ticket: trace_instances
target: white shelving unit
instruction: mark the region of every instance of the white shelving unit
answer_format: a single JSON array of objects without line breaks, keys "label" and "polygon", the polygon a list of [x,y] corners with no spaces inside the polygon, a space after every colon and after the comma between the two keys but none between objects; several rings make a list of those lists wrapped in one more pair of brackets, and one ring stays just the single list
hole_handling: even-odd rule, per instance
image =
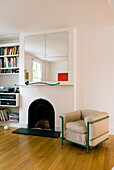
[{"label": "white shelving unit", "polygon": [[1,44],[0,47],[0,75],[5,75],[9,74],[7,75],[12,74],[10,75],[15,74],[19,74],[19,44],[17,43],[10,43],[8,44]]},{"label": "white shelving unit", "polygon": [[[17,42],[12,43],[13,41],[12,37],[8,42],[9,43],[4,43],[0,44],[0,86],[7,87],[14,87],[14,84],[19,84],[19,67],[19,43],[16,43],[20,40],[18,39],[17,38]],[[0,92],[0,109],[7,109],[11,112],[9,113],[14,113],[19,114],[19,93],[9,93],[11,92],[6,93],[2,92],[1,94]],[[13,127],[18,127],[19,122],[11,121],[0,121],[0,126],[5,126],[5,125]]]},{"label": "white shelving unit", "polygon": [[[8,108],[18,108],[19,106],[19,93],[0,93],[0,110],[7,108],[9,109],[7,110],[11,110]],[[9,120],[1,120],[0,123],[1,126],[4,126],[6,123],[9,127],[11,123],[16,123],[17,125],[18,121],[12,120],[13,121]],[[12,111],[11,112],[12,114]]]}]

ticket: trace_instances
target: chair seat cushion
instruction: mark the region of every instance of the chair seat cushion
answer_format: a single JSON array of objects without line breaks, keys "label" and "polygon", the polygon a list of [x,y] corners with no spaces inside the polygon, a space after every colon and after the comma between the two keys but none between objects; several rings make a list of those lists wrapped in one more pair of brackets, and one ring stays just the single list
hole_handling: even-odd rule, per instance
[{"label": "chair seat cushion", "polygon": [[76,143],[83,144],[81,145],[86,145],[87,143],[87,134],[83,134],[74,132],[69,130],[66,130],[66,139],[70,141],[72,141]]},{"label": "chair seat cushion", "polygon": [[68,122],[66,125],[66,129],[67,129],[74,132],[78,133],[82,133],[83,134],[87,133],[87,130],[86,125],[84,120],[79,120],[72,122]]}]

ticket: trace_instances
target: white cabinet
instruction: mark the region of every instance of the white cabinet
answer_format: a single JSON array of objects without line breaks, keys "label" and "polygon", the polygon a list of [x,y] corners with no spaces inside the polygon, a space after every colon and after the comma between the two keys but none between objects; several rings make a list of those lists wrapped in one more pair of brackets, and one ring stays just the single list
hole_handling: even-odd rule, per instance
[{"label": "white cabinet", "polygon": [[3,123],[7,123],[7,125],[10,126],[10,124],[8,124],[10,122],[14,123],[18,123],[19,121],[19,109],[18,111],[19,107],[19,93],[0,93],[0,126],[4,126],[5,124]]},{"label": "white cabinet", "polygon": [[19,107],[19,93],[0,93],[0,106],[5,107]]}]

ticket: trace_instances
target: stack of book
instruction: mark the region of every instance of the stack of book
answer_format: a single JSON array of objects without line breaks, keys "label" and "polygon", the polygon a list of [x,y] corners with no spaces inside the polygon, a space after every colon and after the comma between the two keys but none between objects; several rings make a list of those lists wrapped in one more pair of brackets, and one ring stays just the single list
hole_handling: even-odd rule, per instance
[{"label": "stack of book", "polygon": [[3,67],[1,68],[5,67],[3,68],[13,67],[17,67],[18,65],[18,57],[5,57],[4,60],[4,65],[3,65],[1,60],[0,64],[1,62],[1,67],[0,68]]},{"label": "stack of book", "polygon": [[9,121],[14,121],[18,122],[19,120],[19,114],[17,113],[10,113],[9,116]]},{"label": "stack of book", "polygon": [[9,110],[7,109],[1,109],[0,112],[0,121],[7,121],[8,120]]},{"label": "stack of book", "polygon": [[2,48],[0,50],[0,55],[14,55],[19,54],[19,46],[13,46],[15,47]]}]

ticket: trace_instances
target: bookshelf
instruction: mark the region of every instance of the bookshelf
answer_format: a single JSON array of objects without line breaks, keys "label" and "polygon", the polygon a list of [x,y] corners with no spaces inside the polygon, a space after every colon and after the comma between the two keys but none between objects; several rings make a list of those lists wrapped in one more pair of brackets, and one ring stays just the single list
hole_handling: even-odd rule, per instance
[{"label": "bookshelf", "polygon": [[[19,39],[17,39],[15,43],[13,40],[13,38],[9,39],[6,44],[5,41],[0,41],[0,86],[3,87],[14,87],[14,84],[18,84],[19,82],[19,45]],[[11,92],[6,93],[0,92],[0,108],[1,112],[0,115],[2,114],[2,117],[0,116],[0,126],[3,126],[7,125],[11,127],[16,127],[18,126],[19,120],[11,118],[12,114],[16,114],[17,117],[19,117],[19,93],[9,93]],[[7,117],[5,115],[4,117],[5,110],[9,110],[8,117],[8,119],[4,119]]]},{"label": "bookshelf", "polygon": [[10,108],[18,108],[19,106],[19,93],[0,93],[0,122],[5,122],[9,123],[7,122],[18,123],[19,121],[19,113],[15,113],[14,110],[11,109],[10,111]]},{"label": "bookshelf", "polygon": [[17,43],[11,43],[7,44],[1,44],[0,47],[0,75],[12,75],[19,74],[19,44]]}]

